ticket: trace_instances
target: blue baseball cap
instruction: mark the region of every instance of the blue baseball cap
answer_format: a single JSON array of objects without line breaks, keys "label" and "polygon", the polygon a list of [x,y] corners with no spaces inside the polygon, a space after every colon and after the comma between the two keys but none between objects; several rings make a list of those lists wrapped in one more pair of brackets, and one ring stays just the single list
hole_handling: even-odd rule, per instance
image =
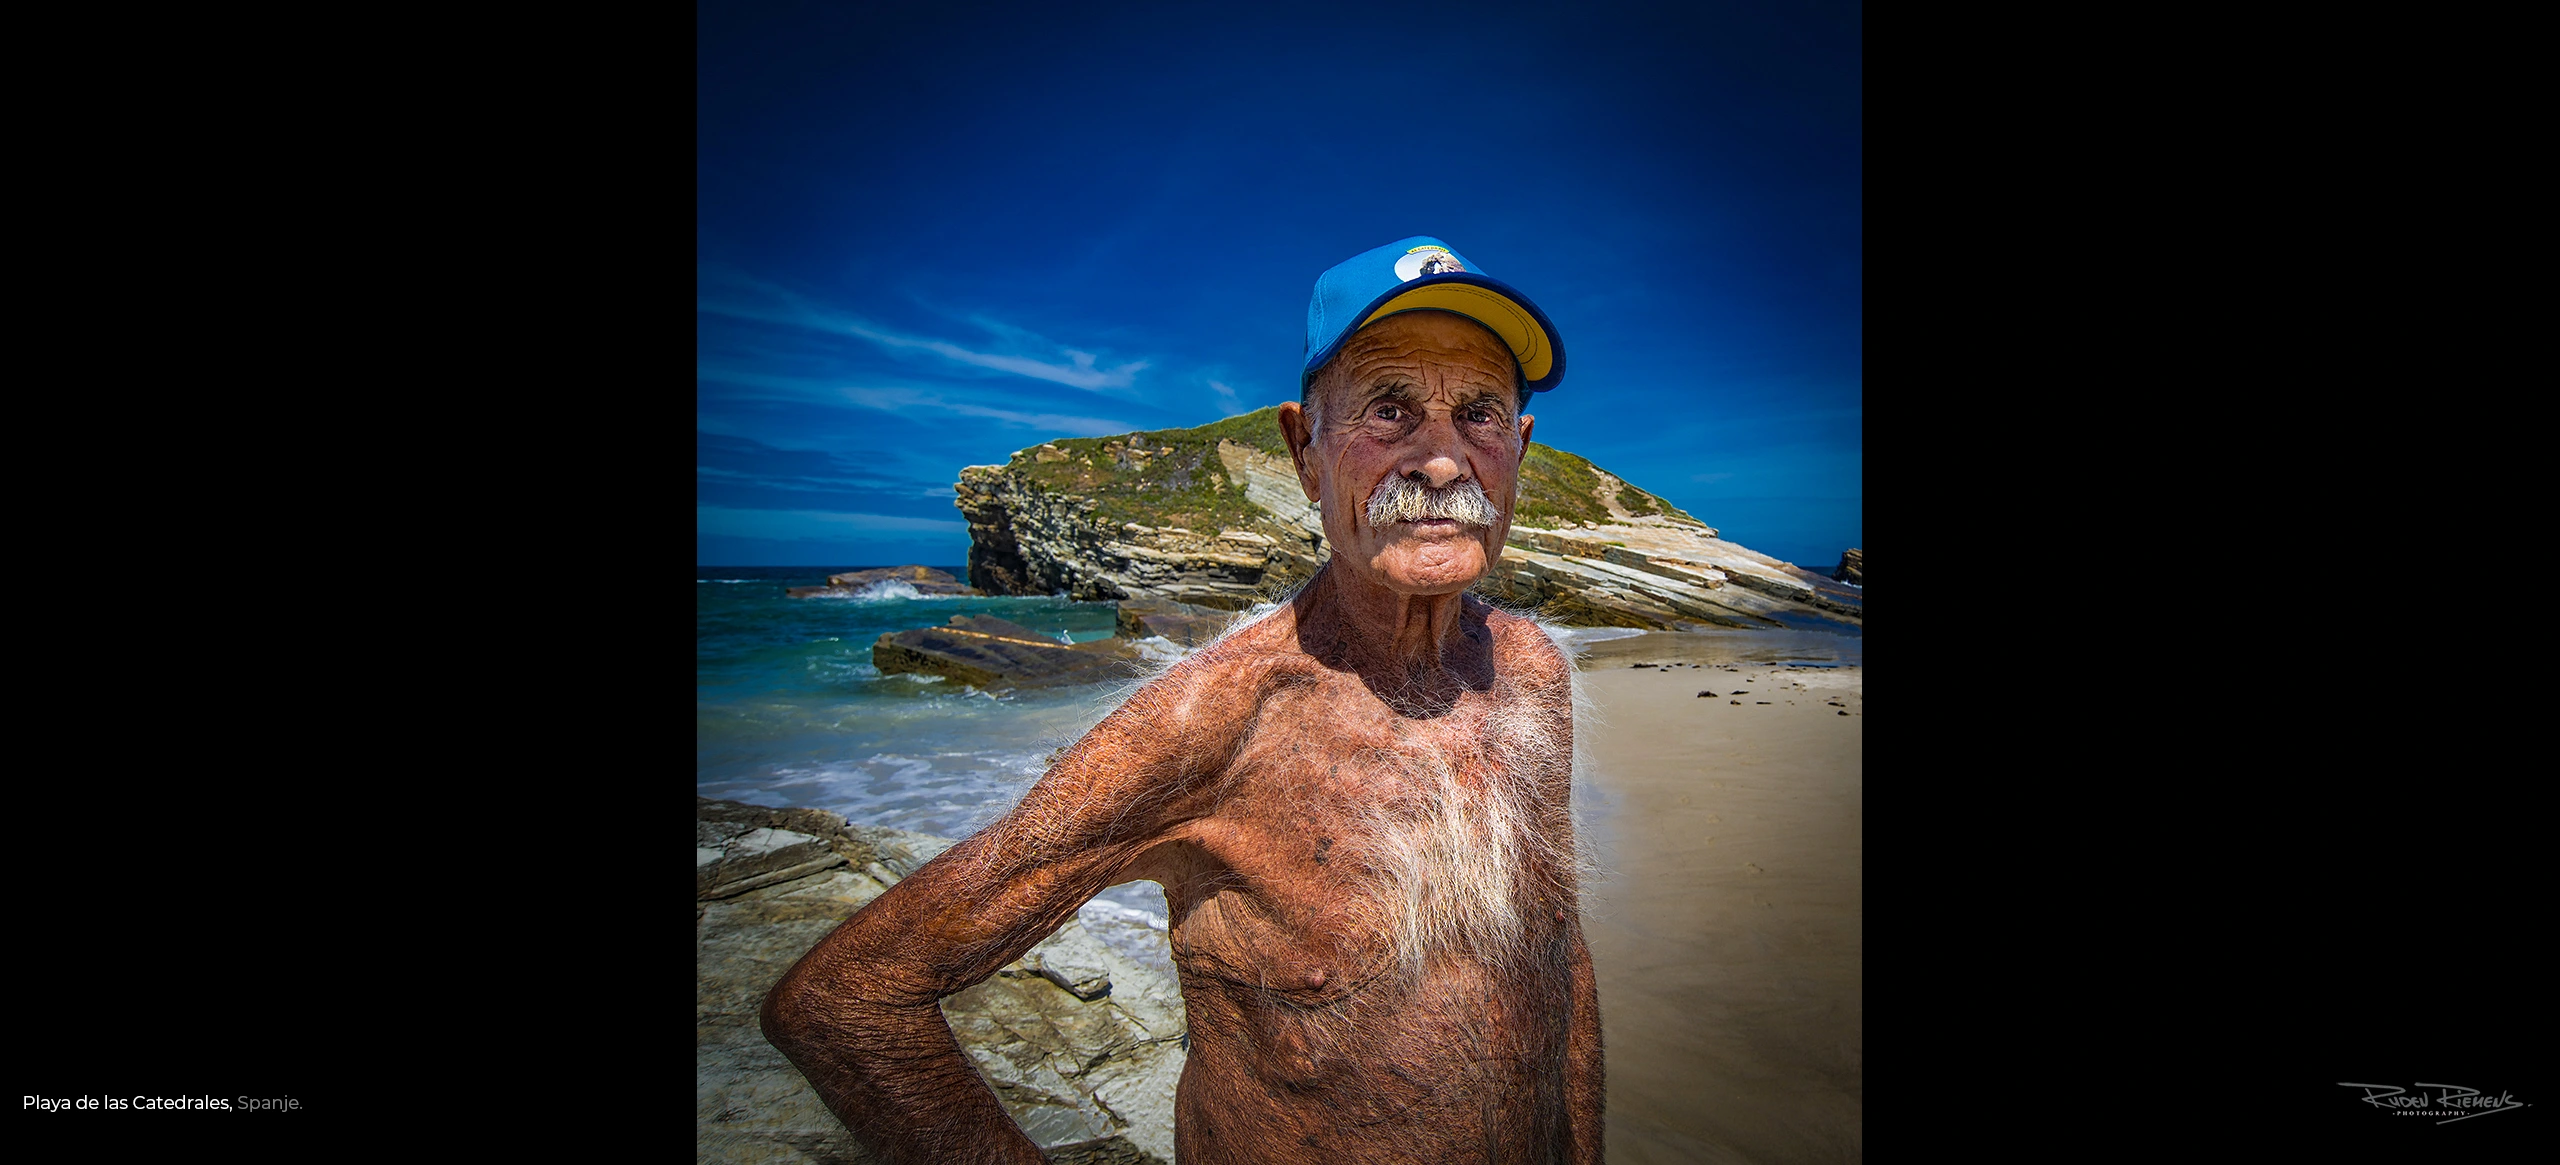
[{"label": "blue baseball cap", "polygon": [[1327,270],[1317,279],[1307,313],[1307,357],[1302,373],[1302,393],[1357,329],[1390,314],[1416,310],[1443,310],[1465,316],[1487,327],[1513,350],[1528,392],[1549,390],[1561,382],[1565,356],[1555,328],[1536,305],[1514,288],[1491,278],[1440,240],[1419,235],[1366,251]]}]

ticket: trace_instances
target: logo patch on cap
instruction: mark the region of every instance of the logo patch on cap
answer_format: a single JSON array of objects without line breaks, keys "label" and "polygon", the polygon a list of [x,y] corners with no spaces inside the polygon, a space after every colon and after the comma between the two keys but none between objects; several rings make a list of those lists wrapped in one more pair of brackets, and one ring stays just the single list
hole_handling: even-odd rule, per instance
[{"label": "logo patch on cap", "polygon": [[1400,281],[1408,281],[1427,275],[1450,273],[1461,273],[1466,270],[1456,256],[1443,247],[1426,245],[1413,248],[1396,263],[1394,269]]}]

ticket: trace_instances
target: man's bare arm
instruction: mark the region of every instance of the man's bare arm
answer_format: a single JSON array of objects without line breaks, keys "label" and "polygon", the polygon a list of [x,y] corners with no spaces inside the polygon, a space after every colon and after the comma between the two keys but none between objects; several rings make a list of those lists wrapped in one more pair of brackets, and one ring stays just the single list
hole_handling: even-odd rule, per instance
[{"label": "man's bare arm", "polygon": [[1579,1165],[1600,1165],[1603,1161],[1603,1135],[1605,1083],[1596,982],[1589,954],[1577,918],[1574,922],[1571,948],[1574,1007],[1568,1042],[1566,1100],[1572,1131],[1574,1161]]},{"label": "man's bare arm", "polygon": [[818,943],[777,983],[761,1010],[764,1034],[808,1078],[826,1105],[877,1154],[889,1162],[1037,1162],[1042,1159],[962,1053],[938,1006],[941,998],[986,978],[1056,929],[1095,893],[1116,881],[1150,846],[1198,810],[1205,780],[1220,768],[1218,715],[1183,696],[1200,685],[1178,681],[1179,671],[1133,698],[1069,750],[1007,816],[913,872]]},{"label": "man's bare arm", "polygon": [[[1579,1165],[1601,1165],[1604,1158],[1605,1080],[1602,1034],[1595,973],[1580,921],[1580,868],[1574,872],[1572,913],[1568,920],[1572,1013],[1567,1035],[1566,1106],[1571,1129],[1573,1160]],[[1579,725],[1575,724],[1572,694],[1575,674],[1572,660],[1535,630],[1520,627],[1519,673],[1528,687],[1547,703],[1549,714],[1562,718],[1562,752],[1570,757]],[[1559,825],[1566,831],[1566,852],[1578,853],[1571,816],[1571,774],[1569,765],[1553,775],[1547,794],[1566,810]]]}]

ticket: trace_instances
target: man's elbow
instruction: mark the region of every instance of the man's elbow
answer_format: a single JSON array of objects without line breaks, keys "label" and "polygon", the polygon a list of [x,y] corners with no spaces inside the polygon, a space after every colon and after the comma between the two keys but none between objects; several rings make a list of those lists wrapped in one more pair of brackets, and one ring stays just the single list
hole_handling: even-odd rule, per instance
[{"label": "man's elbow", "polygon": [[800,1050],[825,1040],[824,1009],[812,988],[794,976],[787,974],[766,995],[759,1010],[759,1025],[765,1040],[796,1063],[801,1060]]},{"label": "man's elbow", "polygon": [[768,1042],[805,1071],[815,1058],[834,1061],[853,1048],[871,1046],[896,1036],[921,1014],[940,1019],[936,996],[914,1000],[892,997],[872,979],[860,994],[847,993],[821,976],[812,976],[797,968],[785,974],[765,996],[758,1013],[760,1031]]}]

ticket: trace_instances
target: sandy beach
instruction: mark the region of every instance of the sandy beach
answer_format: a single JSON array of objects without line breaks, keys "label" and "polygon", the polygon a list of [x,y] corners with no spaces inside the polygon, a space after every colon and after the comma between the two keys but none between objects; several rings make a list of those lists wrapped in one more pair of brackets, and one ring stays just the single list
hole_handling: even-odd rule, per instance
[{"label": "sandy beach", "polygon": [[1680,1162],[1826,1162],[1859,1160],[1862,1152],[1862,673],[1858,667],[1785,667],[1729,637],[1656,634],[1595,644],[1584,656],[1584,679],[1596,722],[1587,731],[1593,802],[1584,813],[1601,873],[1585,891],[1585,924],[1599,982],[1608,1072],[1608,1160],[1615,1165]]}]

